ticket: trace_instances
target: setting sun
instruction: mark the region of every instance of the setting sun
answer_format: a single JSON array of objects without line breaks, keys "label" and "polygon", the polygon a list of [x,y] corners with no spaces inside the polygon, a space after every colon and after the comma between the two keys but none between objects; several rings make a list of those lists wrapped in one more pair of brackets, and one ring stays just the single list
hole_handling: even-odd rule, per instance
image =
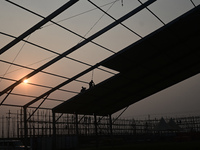
[{"label": "setting sun", "polygon": [[28,83],[28,80],[26,79],[22,82],[24,83]]}]

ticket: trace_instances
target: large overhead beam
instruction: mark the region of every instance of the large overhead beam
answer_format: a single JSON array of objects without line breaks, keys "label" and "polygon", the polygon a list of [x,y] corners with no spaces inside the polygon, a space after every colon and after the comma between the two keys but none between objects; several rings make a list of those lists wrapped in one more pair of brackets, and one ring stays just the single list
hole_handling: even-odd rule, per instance
[{"label": "large overhead beam", "polygon": [[2,54],[16,44],[25,38],[38,29],[48,22],[52,19],[59,15],[61,13],[74,4],[80,0],[71,0],[58,9],[45,18],[35,25],[22,34],[18,37],[9,43],[0,50],[0,55]]},{"label": "large overhead beam", "polygon": [[[60,57],[63,56],[63,57],[74,51],[82,46],[86,44],[90,41],[101,35],[119,24],[132,16],[146,7],[156,1],[157,0],[150,0],[148,1],[142,5],[133,10],[119,19],[109,25],[98,32],[91,36],[87,39],[73,47],[72,48],[65,52],[60,56],[57,57],[51,61],[49,63],[55,63],[53,61],[57,61],[62,58]],[[45,96],[49,95],[50,94],[63,86],[64,86],[69,83],[80,77],[85,74],[96,68],[100,66],[104,61],[100,62],[95,65],[76,75],[70,79],[58,85],[45,93],[41,95],[37,98],[33,100],[25,105],[23,106],[26,107],[27,107],[31,105],[39,100]]]}]

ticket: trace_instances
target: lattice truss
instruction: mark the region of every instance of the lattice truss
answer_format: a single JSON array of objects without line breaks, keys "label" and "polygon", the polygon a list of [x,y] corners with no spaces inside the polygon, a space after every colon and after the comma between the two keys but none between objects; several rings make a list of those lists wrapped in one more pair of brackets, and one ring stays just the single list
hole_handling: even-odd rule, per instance
[{"label": "lattice truss", "polygon": [[[82,87],[88,88],[88,83],[92,80],[97,84],[117,74],[118,72],[101,66],[93,67],[101,61],[118,52],[127,46],[137,41],[181,15],[199,5],[200,0],[173,0],[169,1],[163,0],[151,0],[147,1],[141,0],[84,0],[75,0],[67,1],[63,0],[57,1],[47,1],[8,0],[0,1],[0,19],[1,21],[0,30],[0,104],[1,110],[13,108],[24,107],[46,109],[50,109],[74,96],[79,93]],[[138,12],[122,20],[123,16],[135,9],[140,9]],[[28,80],[26,84],[23,80]],[[112,24],[116,25],[110,26]]]}]

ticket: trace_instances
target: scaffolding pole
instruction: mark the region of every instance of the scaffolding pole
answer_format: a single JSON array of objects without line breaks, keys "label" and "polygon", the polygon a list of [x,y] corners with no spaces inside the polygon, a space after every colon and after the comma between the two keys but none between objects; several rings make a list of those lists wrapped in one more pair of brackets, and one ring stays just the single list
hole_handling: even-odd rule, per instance
[{"label": "scaffolding pole", "polygon": [[56,125],[55,112],[52,111],[53,121],[53,140],[52,144],[53,150],[56,150]]},{"label": "scaffolding pole", "polygon": [[23,111],[24,115],[24,140],[25,146],[25,150],[28,150],[28,146],[27,148],[28,144],[28,134],[27,121],[27,109],[28,108],[24,107],[23,108],[24,113]]}]

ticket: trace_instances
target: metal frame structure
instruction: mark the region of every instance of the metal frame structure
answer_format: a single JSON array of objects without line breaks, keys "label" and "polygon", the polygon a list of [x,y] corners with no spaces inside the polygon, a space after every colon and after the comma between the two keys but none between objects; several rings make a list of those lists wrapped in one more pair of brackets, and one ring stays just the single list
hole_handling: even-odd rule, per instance
[{"label": "metal frame structure", "polygon": [[[77,79],[97,68],[100,66],[106,66],[106,63],[115,58],[119,56],[124,50],[129,49],[132,45],[127,47],[121,51],[117,53],[93,41],[95,39],[101,35],[105,33],[116,26],[120,24],[124,27],[144,40],[145,38],[138,34],[134,31],[121,23],[124,21],[146,8],[149,11],[164,25],[167,25],[160,19],[149,9],[147,7],[156,1],[157,0],[148,0],[147,2],[143,3],[139,1],[141,5],[136,8],[122,17],[118,19],[116,19],[110,15],[105,11],[89,0],[90,3],[96,7],[105,14],[114,20],[114,22],[110,24],[101,30],[97,32],[91,36],[87,38],[79,35],[74,32],[73,33],[84,39],[84,40],[71,48],[60,54],[38,45],[23,39],[25,38],[34,32],[39,29],[44,25],[49,22],[51,22],[67,30],[67,28],[63,27],[55,22],[51,20],[79,1],[80,0],[71,0],[65,4],[61,7],[46,17],[44,17],[26,9],[26,8],[20,6],[14,3],[15,2],[7,1],[38,16],[44,19],[38,23],[19,36],[17,37],[10,35],[6,33],[0,32],[2,34],[14,38],[14,40],[9,43],[0,50],[0,55],[2,54],[21,41],[25,42],[43,49],[54,53],[58,56],[36,69],[35,69],[17,64],[11,62],[10,64],[22,67],[33,70],[32,72],[26,75],[20,79],[15,81],[14,83],[0,92],[0,97],[7,94],[1,102],[0,105],[8,105],[4,103],[9,95],[14,94],[12,91],[15,87],[22,83],[24,79],[27,79],[41,72],[55,76],[58,76],[67,79],[67,80],[56,86],[52,87],[47,87],[51,89],[46,92],[35,98],[31,101],[22,106],[18,105],[12,105],[15,107],[23,107],[24,113],[24,127],[25,139],[28,139],[28,130],[27,123],[34,113],[39,109],[46,109],[40,107],[45,100],[49,99],[48,96],[52,93],[58,90],[62,91],[62,87],[74,81],[82,82],[87,84],[89,82],[82,81]],[[75,59],[72,59],[76,61],[84,64],[91,67],[77,74],[70,78],[69,78],[44,71],[42,71],[65,57],[71,59],[68,55],[87,44],[90,42],[99,46],[115,54],[114,55],[94,65],[90,65]],[[58,107],[52,109],[53,119],[53,130],[54,140],[53,147],[56,148],[56,121],[59,120],[55,118],[56,109],[60,106],[56,106]],[[132,100],[128,100],[128,106],[126,102],[126,104],[120,103],[116,110],[121,110],[121,108],[125,108],[132,104]],[[76,132],[77,136],[79,135],[78,128],[78,124],[81,120],[78,120],[78,112],[70,112],[75,113],[76,117]],[[110,131],[112,137],[112,113],[107,113],[109,114],[104,114],[109,116]],[[96,136],[98,136],[97,121],[97,114],[93,113],[95,121],[94,123],[95,125]],[[100,86],[111,79],[121,76],[121,72],[119,69],[120,73],[99,84]],[[29,117],[27,113],[27,108],[35,108],[35,110]],[[42,99],[44,100],[40,103],[38,107],[31,107],[31,105],[37,102]],[[12,80],[7,78],[1,77],[1,79]],[[83,93],[76,96],[75,98],[85,94]],[[148,94],[142,97],[142,98],[146,97]],[[101,70],[107,71],[106,70],[99,68]],[[10,63],[5,61],[4,61],[4,63]],[[38,85],[34,84],[37,86],[41,86],[43,85]],[[200,9],[197,6],[196,9]],[[74,91],[66,91],[68,92],[72,92]],[[27,148],[27,141],[26,146]],[[187,66],[190,67],[192,66]],[[105,108],[108,109],[110,108]]]}]

